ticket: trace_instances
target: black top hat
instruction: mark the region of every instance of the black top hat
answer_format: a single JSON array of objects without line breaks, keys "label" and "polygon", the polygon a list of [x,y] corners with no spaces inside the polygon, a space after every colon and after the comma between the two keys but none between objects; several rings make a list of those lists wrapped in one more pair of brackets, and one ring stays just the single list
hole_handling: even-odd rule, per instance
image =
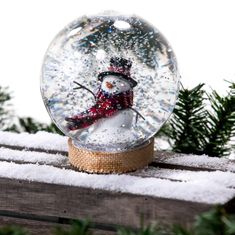
[{"label": "black top hat", "polygon": [[137,83],[134,79],[132,79],[130,75],[130,71],[132,64],[133,63],[129,60],[128,60],[121,58],[116,57],[112,57],[110,60],[110,67],[107,69],[110,71],[103,72],[98,75],[98,79],[99,81],[103,81],[103,79],[105,76],[112,75],[116,75],[121,77],[125,80],[126,80],[130,83],[132,87],[134,87],[138,84]]}]

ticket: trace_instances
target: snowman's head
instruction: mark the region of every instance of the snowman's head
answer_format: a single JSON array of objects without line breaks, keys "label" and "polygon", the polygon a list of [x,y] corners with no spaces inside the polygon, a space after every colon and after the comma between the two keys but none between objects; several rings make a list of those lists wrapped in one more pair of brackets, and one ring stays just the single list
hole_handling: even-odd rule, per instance
[{"label": "snowman's head", "polygon": [[132,89],[131,85],[128,81],[124,80],[121,76],[115,75],[108,75],[104,77],[101,85],[101,89],[105,92],[111,94],[118,94],[129,90]]}]

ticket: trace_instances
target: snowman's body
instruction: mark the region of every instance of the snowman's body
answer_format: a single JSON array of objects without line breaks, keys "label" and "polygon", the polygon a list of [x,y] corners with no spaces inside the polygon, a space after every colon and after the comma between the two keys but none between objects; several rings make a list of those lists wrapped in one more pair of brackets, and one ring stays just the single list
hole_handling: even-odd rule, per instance
[{"label": "snowman's body", "polygon": [[[133,111],[129,108],[123,110],[119,110],[118,112],[111,116],[107,118],[102,118],[100,119],[90,127],[90,131],[89,135],[87,139],[88,142],[98,141],[99,144],[120,144],[133,141],[136,138],[131,130],[133,125],[134,116]],[[104,78],[101,85],[101,89],[108,94],[115,95],[132,89],[129,83],[117,76],[109,75]]]}]

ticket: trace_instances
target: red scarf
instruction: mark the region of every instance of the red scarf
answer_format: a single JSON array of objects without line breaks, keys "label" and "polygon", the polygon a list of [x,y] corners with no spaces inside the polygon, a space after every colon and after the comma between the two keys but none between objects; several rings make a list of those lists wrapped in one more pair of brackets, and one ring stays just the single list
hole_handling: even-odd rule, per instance
[{"label": "red scarf", "polygon": [[123,110],[132,107],[133,103],[133,91],[131,90],[121,93],[115,95],[111,95],[107,93],[106,93],[100,89],[96,95],[96,103],[92,107],[85,111],[79,114],[72,117],[66,118],[64,119],[68,122],[67,127],[70,131],[85,128],[93,124],[98,120],[102,118],[107,118],[115,114],[120,110]]}]

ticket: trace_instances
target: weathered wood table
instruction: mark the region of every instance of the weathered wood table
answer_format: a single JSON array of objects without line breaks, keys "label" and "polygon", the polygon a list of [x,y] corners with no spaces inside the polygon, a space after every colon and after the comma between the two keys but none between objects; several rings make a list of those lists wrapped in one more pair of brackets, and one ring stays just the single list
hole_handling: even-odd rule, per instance
[{"label": "weathered wood table", "polygon": [[136,228],[140,227],[140,218],[143,217],[146,224],[158,221],[167,225],[177,223],[190,227],[196,215],[208,210],[216,204],[223,204],[230,212],[235,212],[235,162],[227,159],[211,158],[204,156],[182,155],[163,152],[156,152],[154,161],[149,167],[132,173],[120,175],[105,175],[89,174],[76,171],[69,166],[67,156],[67,138],[58,135],[41,132],[34,135],[26,134],[16,134],[5,132],[0,132],[0,225],[13,224],[22,226],[34,234],[49,234],[55,225],[68,226],[71,219],[88,219],[93,222],[93,229],[96,234],[115,234],[116,227],[121,226]]}]

